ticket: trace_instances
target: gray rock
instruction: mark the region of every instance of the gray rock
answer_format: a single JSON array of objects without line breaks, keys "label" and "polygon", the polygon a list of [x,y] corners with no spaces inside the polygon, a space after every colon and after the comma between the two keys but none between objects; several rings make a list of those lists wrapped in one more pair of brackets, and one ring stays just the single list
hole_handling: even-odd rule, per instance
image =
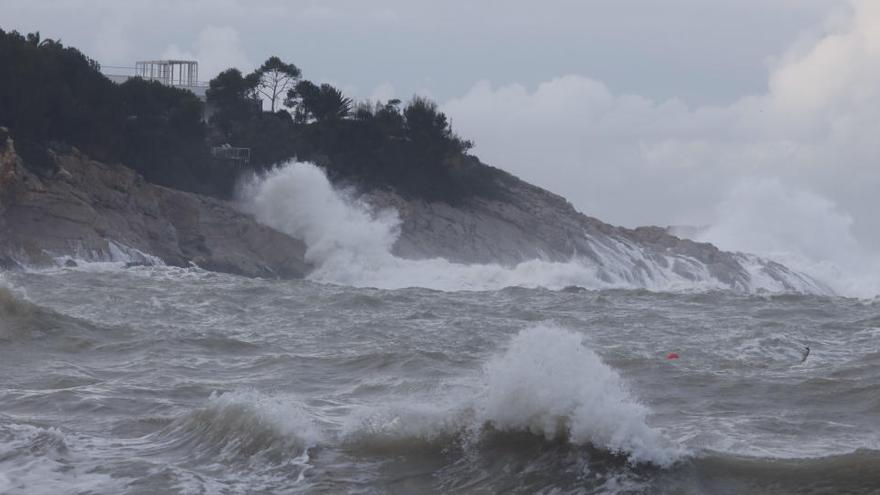
[{"label": "gray rock", "polygon": [[170,265],[187,266],[193,263],[206,269],[250,276],[291,278],[304,276],[311,268],[304,260],[305,245],[300,241],[257,223],[253,217],[237,210],[231,203],[149,184],[139,175],[126,167],[101,163],[91,160],[74,149],[67,153],[54,155],[58,168],[51,177],[40,177],[28,171],[15,151],[11,139],[7,139],[0,152],[0,258],[28,265],[53,265],[55,257],[66,256],[88,260],[105,260],[148,263],[153,256]]}]

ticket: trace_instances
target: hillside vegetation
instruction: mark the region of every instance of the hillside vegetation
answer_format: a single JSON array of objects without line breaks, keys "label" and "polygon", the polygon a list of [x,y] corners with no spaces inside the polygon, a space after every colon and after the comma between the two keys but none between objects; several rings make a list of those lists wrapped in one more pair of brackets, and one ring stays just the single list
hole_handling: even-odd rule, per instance
[{"label": "hillside vegetation", "polygon": [[[74,146],[98,160],[125,164],[142,174],[148,181],[174,188],[226,198],[232,194],[238,176],[249,171],[259,171],[295,158],[314,162],[325,168],[332,180],[367,188],[388,188],[407,196],[455,203],[474,197],[497,195],[496,182],[503,174],[468,154],[472,143],[455,135],[445,115],[429,100],[416,96],[405,104],[397,99],[384,102],[355,102],[328,84],[316,84],[302,78],[299,68],[274,56],[249,75],[231,67],[212,80],[206,96],[211,110],[208,122],[203,121],[204,104],[190,91],[136,78],[117,85],[101,73],[99,64],[76,49],[34,33],[26,35],[0,30],[0,126],[8,127],[27,162],[36,172],[50,173],[54,165],[48,153]],[[224,144],[251,148],[251,160],[247,170],[211,157],[210,148]]]}]

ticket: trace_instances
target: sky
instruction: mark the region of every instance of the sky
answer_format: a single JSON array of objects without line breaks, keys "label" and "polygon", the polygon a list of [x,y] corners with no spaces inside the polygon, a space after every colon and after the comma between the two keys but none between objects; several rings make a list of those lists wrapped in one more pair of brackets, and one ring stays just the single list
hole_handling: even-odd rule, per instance
[{"label": "sky", "polygon": [[105,65],[132,65],[138,59],[191,57],[199,60],[203,80],[230,66],[251,69],[273,54],[298,65],[310,80],[333,83],[355,98],[407,98],[418,93],[438,100],[458,133],[477,143],[473,151],[484,161],[567,197],[581,212],[622,225],[721,225],[728,246],[749,249],[735,229],[772,232],[763,242],[775,247],[780,235],[814,246],[824,236],[852,236],[848,241],[866,249],[880,250],[880,118],[880,2],[873,0],[486,0],[482,1],[372,0],[285,1],[281,0],[0,0],[0,28],[40,32],[79,48]]}]

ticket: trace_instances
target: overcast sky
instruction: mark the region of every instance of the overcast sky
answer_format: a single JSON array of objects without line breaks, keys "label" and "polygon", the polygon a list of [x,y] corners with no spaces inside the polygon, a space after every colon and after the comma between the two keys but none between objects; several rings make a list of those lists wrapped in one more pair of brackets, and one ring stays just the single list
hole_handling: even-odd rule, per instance
[{"label": "overcast sky", "polygon": [[308,78],[333,81],[364,98],[390,84],[401,95],[426,92],[441,100],[464,94],[480,79],[499,84],[519,83],[531,87],[561,75],[578,74],[602,80],[617,91],[657,98],[679,97],[694,103],[722,102],[765,89],[767,66],[797,39],[815,36],[829,16],[848,4],[842,0],[553,0],[539,2],[516,0],[339,0],[335,1],[245,0],[0,0],[3,12],[0,23],[4,29],[34,30],[79,47],[105,65],[133,65],[134,61],[178,53],[199,57],[206,80],[228,65],[255,66],[274,53],[300,66]]},{"label": "overcast sky", "polygon": [[[743,206],[764,213],[749,221],[737,217],[743,228],[781,230],[797,224],[801,231],[785,234],[802,238],[820,212],[825,221],[845,224],[835,232],[855,231],[861,243],[880,247],[880,6],[876,0],[490,0],[483,1],[355,0],[324,1],[240,0],[0,0],[2,29],[33,30],[78,47],[105,65],[132,65],[135,60],[162,57],[193,57],[200,61],[203,80],[228,66],[251,69],[273,53],[298,65],[309,79],[332,82],[357,98],[428,95],[440,102],[460,134],[477,142],[474,152],[486,161],[565,196],[586,213],[617,224],[722,224]],[[803,215],[796,223],[778,213]]]}]

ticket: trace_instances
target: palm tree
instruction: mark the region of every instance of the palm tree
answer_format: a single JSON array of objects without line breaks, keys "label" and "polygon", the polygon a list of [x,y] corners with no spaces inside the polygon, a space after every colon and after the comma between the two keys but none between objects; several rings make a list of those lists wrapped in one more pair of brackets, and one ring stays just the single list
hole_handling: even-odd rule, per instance
[{"label": "palm tree", "polygon": [[338,89],[328,84],[322,84],[320,88],[319,112],[315,115],[317,120],[322,121],[333,121],[342,120],[348,117],[352,111],[353,103],[352,99],[344,96]]},{"label": "palm tree", "polygon": [[62,46],[60,39],[56,40],[49,38],[42,39],[39,31],[27,34],[26,39],[27,43],[33,46],[43,48],[43,47],[54,48],[61,48]]},{"label": "palm tree", "polygon": [[32,33],[28,33],[26,36],[27,43],[33,46],[38,46],[40,45],[41,37],[39,31],[36,31]]},{"label": "palm tree", "polygon": [[326,83],[318,86],[309,81],[305,80],[298,83],[294,89],[288,95],[287,104],[297,106],[296,114],[304,121],[311,119],[321,122],[342,120],[349,117],[353,108],[353,102],[351,98],[346,97],[337,89]]}]

